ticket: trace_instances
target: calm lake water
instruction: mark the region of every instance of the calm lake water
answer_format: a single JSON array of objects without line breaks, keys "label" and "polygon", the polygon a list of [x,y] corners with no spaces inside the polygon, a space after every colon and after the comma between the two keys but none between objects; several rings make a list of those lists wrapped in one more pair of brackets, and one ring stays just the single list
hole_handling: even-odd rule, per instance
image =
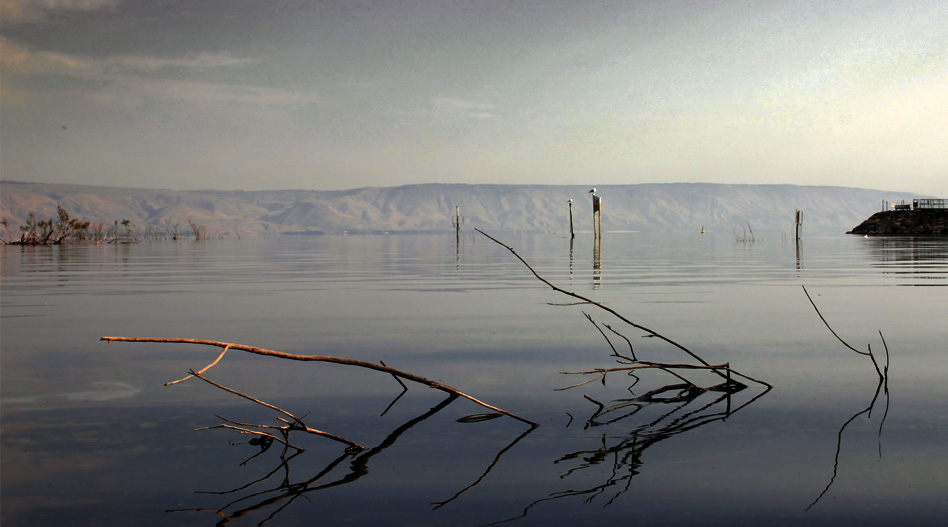
[{"label": "calm lake water", "polygon": [[[665,371],[611,372],[605,379],[560,373],[620,366],[600,328],[620,353],[630,355],[628,344],[603,324],[628,337],[639,360],[696,364],[693,358],[592,305],[554,306],[574,300],[542,284],[506,249],[471,231],[455,235],[325,236],[0,249],[2,268],[2,521],[3,527],[58,525],[512,525],[839,525],[931,525],[948,517],[948,239],[807,236],[798,248],[778,234],[752,244],[736,242],[732,233],[657,235],[607,232],[598,245],[587,232],[573,240],[550,234],[496,233],[551,283],[592,299],[690,349],[702,358],[762,381],[735,391],[683,390],[681,379]],[[432,379],[536,423],[536,428],[509,417],[485,419],[486,408],[410,382],[406,393],[389,374],[349,366],[284,360],[232,350],[205,377],[292,413],[309,426],[364,445],[357,454],[334,440],[293,431],[288,439],[306,450],[297,455],[228,428],[195,429],[223,424],[282,425],[277,412],[198,380],[163,386],[213,362],[220,349],[190,344],[102,343],[100,336],[196,338],[246,344],[290,353],[330,355],[379,363]],[[881,384],[870,357],[854,353],[833,336],[807,298],[804,285],[833,331],[859,351],[870,349],[889,379]],[[708,371],[680,370],[676,372],[705,389],[722,381]],[[593,382],[567,390],[556,390],[589,379]]]}]

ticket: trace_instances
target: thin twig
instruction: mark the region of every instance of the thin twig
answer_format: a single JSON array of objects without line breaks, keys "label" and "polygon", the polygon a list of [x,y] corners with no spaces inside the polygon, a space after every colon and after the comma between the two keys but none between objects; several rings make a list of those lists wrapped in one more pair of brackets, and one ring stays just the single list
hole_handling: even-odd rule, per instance
[{"label": "thin twig", "polygon": [[618,353],[615,347],[605,333],[593,319],[589,314],[584,311],[583,313],[585,316],[596,328],[602,335],[609,345],[613,352],[613,355],[618,356]]},{"label": "thin twig", "polygon": [[[216,359],[211,363],[206,366],[202,369],[197,372],[199,375],[204,373],[219,362],[230,348],[230,346],[225,346],[222,351]],[[194,375],[190,375],[181,379],[169,382],[164,385],[166,386],[170,386],[184,381],[194,377]]]},{"label": "thin twig", "polygon": [[[609,325],[605,323],[602,325],[626,341],[628,345],[630,350],[631,358],[633,361],[637,359],[635,355],[633,346],[629,338],[624,335],[613,328]],[[622,358],[626,358],[617,353],[616,356]]]},{"label": "thin twig", "polygon": [[208,426],[195,429],[195,431],[201,431],[219,428],[237,430],[243,434],[247,434],[265,436],[277,441],[287,446],[302,452],[304,449],[289,443],[271,434],[263,432],[226,424],[218,424],[216,425]]},{"label": "thin twig", "polygon": [[292,430],[300,430],[317,435],[325,437],[361,450],[365,450],[365,447],[355,442],[334,434],[310,428],[303,421],[292,414],[280,408],[214,382],[191,370],[191,374],[195,377],[200,379],[225,391],[229,392],[281,413],[290,418],[295,422],[291,423],[281,418],[280,420],[286,422]]}]

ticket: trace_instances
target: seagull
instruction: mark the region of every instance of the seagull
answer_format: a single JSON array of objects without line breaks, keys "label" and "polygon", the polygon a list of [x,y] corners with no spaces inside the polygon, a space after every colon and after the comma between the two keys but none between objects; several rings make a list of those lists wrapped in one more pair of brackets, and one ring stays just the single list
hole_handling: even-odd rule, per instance
[{"label": "seagull", "polygon": [[595,194],[596,190],[596,188],[593,188],[588,192],[591,193]]}]

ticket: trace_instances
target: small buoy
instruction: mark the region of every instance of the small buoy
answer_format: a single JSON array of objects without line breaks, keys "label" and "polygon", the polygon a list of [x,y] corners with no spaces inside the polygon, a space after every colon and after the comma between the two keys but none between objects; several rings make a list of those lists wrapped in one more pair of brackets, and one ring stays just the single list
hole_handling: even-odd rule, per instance
[{"label": "small buoy", "polygon": [[702,225],[701,232],[699,233],[704,234],[705,234],[705,230],[703,226]]}]

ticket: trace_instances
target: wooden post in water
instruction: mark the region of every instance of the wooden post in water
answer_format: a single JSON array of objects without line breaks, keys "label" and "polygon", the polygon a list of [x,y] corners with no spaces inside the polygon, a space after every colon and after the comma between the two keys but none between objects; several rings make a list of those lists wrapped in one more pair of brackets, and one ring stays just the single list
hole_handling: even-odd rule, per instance
[{"label": "wooden post in water", "polygon": [[456,214],[452,220],[452,224],[456,227],[456,238],[459,246],[460,232],[460,227],[462,222],[462,218],[459,212],[459,205],[456,205]]},{"label": "wooden post in water", "polygon": [[574,237],[573,214],[572,211],[572,206],[573,200],[569,198],[568,202],[569,206],[569,214],[570,236],[572,240]]},{"label": "wooden post in water", "polygon": [[800,209],[796,209],[795,226],[795,239],[796,243],[799,243],[801,236],[803,211]]},{"label": "wooden post in water", "polygon": [[592,193],[593,216],[594,238],[601,238],[601,197],[595,194],[596,190],[595,187],[588,192]]}]

